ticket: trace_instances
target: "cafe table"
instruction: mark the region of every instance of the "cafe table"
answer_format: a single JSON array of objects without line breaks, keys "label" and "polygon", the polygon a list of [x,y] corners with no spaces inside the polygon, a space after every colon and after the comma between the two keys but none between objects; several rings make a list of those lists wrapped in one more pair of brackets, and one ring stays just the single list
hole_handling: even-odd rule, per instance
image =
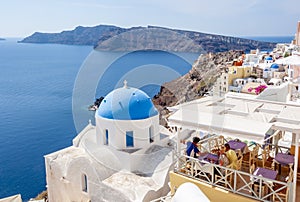
[{"label": "cafe table", "polygon": [[277,175],[277,171],[272,170],[267,168],[257,167],[255,171],[254,170],[253,175],[260,176],[261,176],[265,178],[272,179],[270,180],[275,180]]},{"label": "cafe table", "polygon": [[231,149],[234,150],[241,150],[244,154],[244,149],[246,148],[247,144],[244,142],[232,140],[228,141],[228,143]]},{"label": "cafe table", "polygon": [[213,162],[217,163],[215,162],[218,162],[219,158],[218,155],[210,153],[202,153],[204,154],[200,154],[200,156],[198,158],[199,160],[203,160],[209,162],[213,161]]},{"label": "cafe table", "polygon": [[275,163],[279,165],[279,169],[278,171],[280,175],[281,172],[281,165],[285,166],[288,165],[293,165],[294,163],[294,156],[292,155],[287,154],[283,153],[278,153],[276,154],[274,159]]},{"label": "cafe table", "polygon": [[[253,175],[259,176],[273,180],[275,180],[277,176],[278,172],[267,168],[257,167],[255,171],[254,170]],[[253,186],[254,188],[254,185],[259,185],[258,179],[255,180],[255,177],[253,180],[253,178],[250,180],[254,181]],[[262,183],[262,186],[264,187],[267,185],[264,183]],[[269,193],[268,185],[266,188],[268,193]],[[272,185],[272,182],[269,183]],[[268,183],[270,182],[264,181]]]}]

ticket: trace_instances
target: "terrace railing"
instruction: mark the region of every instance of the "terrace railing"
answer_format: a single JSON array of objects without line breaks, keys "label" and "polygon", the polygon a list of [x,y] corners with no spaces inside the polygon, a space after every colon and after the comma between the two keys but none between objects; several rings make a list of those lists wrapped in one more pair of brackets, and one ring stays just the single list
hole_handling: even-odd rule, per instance
[{"label": "terrace railing", "polygon": [[172,196],[173,195],[166,195],[168,196],[164,196],[151,201],[149,202],[171,202]]},{"label": "terrace railing", "polygon": [[[200,160],[184,155],[180,155],[182,156],[177,156],[177,163],[175,163],[174,172],[188,177],[211,185],[229,191],[233,193],[242,195],[256,200],[263,201],[273,201],[273,197],[277,201],[285,201],[279,197],[279,194],[282,190],[287,189],[291,190],[292,183],[288,183],[280,181],[268,179],[261,176],[257,176],[243,171],[237,170],[230,168],[221,166],[216,164],[203,161],[198,161]],[[274,189],[274,184],[280,185],[278,189]],[[290,196],[292,192],[288,192]]]}]

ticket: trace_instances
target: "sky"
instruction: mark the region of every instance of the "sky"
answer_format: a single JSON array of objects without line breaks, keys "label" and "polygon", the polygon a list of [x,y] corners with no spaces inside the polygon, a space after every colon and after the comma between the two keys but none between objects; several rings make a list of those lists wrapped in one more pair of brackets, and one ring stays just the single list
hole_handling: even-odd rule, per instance
[{"label": "sky", "polygon": [[37,32],[46,32],[51,33],[60,32],[64,30],[71,30],[78,26],[93,26],[101,24],[105,24],[114,25],[122,27],[143,26],[151,25],[209,33],[233,36],[293,36],[296,31],[297,22],[300,21],[300,0],[210,0],[109,0],[15,0],[1,0],[0,7],[0,37],[25,37]]}]

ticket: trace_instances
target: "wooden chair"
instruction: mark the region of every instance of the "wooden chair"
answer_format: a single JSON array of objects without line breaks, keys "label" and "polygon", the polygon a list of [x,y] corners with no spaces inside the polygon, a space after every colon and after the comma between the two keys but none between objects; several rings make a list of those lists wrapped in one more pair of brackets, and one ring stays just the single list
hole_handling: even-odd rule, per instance
[{"label": "wooden chair", "polygon": [[198,161],[195,161],[194,164],[193,176],[197,178],[201,178],[207,180],[207,181],[211,181],[211,176],[213,173],[213,166],[209,163],[202,164]]},{"label": "wooden chair", "polygon": [[[222,184],[226,187],[231,187],[232,189],[233,179],[233,174],[234,174],[231,170],[227,170],[226,168],[225,172],[222,172],[221,168],[219,168],[221,172],[222,173],[216,174],[215,172],[215,182],[221,184]],[[233,169],[232,165],[228,165],[228,166],[225,167],[227,168],[229,168]]]},{"label": "wooden chair", "polygon": [[278,180],[284,182],[288,182],[286,181],[290,178],[292,181],[293,177],[293,165],[289,165],[289,172],[286,174],[287,173],[283,174],[281,172],[280,176],[279,173],[276,178]]},{"label": "wooden chair", "polygon": [[236,151],[235,149],[237,156],[238,159],[243,156],[243,154],[241,150],[239,149],[237,149]]},{"label": "wooden chair", "polygon": [[247,166],[245,167],[250,168],[251,164],[256,163],[257,163],[258,152],[259,150],[259,145],[257,145],[252,149],[254,150],[250,151],[247,153],[243,155],[242,166]]},{"label": "wooden chair", "polygon": [[237,164],[237,170],[241,170],[242,168],[242,164],[243,156],[242,155],[238,157]]},{"label": "wooden chair", "polygon": [[269,145],[268,145],[266,147],[265,145],[265,149],[262,152],[262,165],[264,168],[268,168],[274,170],[275,168],[274,158],[270,156],[270,152]]},{"label": "wooden chair", "polygon": [[[271,201],[275,202],[278,201],[283,201],[288,202],[289,196],[289,186],[288,186],[283,189],[282,190],[282,186],[284,185],[275,183],[274,186],[274,190],[276,193],[277,194],[273,194],[273,200]],[[292,182],[292,177],[289,177],[287,181],[288,185]],[[276,192],[276,190],[278,190],[281,189],[280,191]]]},{"label": "wooden chair", "polygon": [[224,136],[219,136],[217,139],[218,147],[219,147],[225,144]]},{"label": "wooden chair", "polygon": [[291,163],[289,166],[290,170],[289,171],[289,178],[291,182],[294,176],[292,175],[294,175],[293,166]]},{"label": "wooden chair", "polygon": [[257,162],[258,155],[260,146],[258,143],[254,148],[253,151],[253,157],[255,162]]},{"label": "wooden chair", "polygon": [[209,140],[208,141],[209,149],[210,151],[214,150],[218,150],[219,146],[218,147],[218,142],[217,138],[213,138]]},{"label": "wooden chair", "polygon": [[204,146],[200,143],[197,143],[197,147],[201,153],[206,152],[208,151],[203,147]]},{"label": "wooden chair", "polygon": [[249,173],[252,174],[254,173],[255,169],[256,169],[255,164],[252,164],[249,169]]},{"label": "wooden chair", "polygon": [[223,140],[226,142],[230,142],[228,141],[233,140],[232,137],[228,137],[227,135],[226,139]]}]

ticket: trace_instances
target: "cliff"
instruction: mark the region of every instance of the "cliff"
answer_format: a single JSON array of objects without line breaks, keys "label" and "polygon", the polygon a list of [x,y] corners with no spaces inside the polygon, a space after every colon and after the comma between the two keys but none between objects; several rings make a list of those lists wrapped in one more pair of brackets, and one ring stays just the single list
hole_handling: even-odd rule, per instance
[{"label": "cliff", "polygon": [[200,55],[193,65],[191,70],[185,75],[167,83],[163,84],[159,93],[153,99],[154,104],[158,107],[163,114],[163,109],[167,106],[172,106],[197,99],[203,96],[203,95],[211,90],[215,82],[226,69],[230,65],[231,65],[233,60],[236,59],[243,54],[243,51],[230,51],[211,54],[206,54]]},{"label": "cliff", "polygon": [[22,43],[53,43],[79,45],[93,45],[97,50],[112,51],[127,51],[157,49],[161,50],[179,52],[199,52],[199,49],[206,52],[221,52],[231,50],[241,50],[248,51],[252,49],[256,49],[269,50],[275,47],[274,43],[263,42],[240,38],[227,36],[217,35],[191,31],[171,29],[167,28],[151,26],[145,27],[121,28],[116,26],[104,25],[99,25],[94,27],[84,27],[80,26],[72,30],[59,33],[43,33],[37,32],[32,35],[21,40]]},{"label": "cliff", "polygon": [[90,27],[77,26],[74,30],[67,31],[63,31],[59,33],[44,33],[36,32],[32,35],[23,39],[24,40],[22,40],[18,42],[25,43],[53,43],[57,44],[78,45],[96,45],[101,37],[113,36],[125,31],[127,29],[120,28],[115,26],[105,25],[98,25],[100,26]]}]

